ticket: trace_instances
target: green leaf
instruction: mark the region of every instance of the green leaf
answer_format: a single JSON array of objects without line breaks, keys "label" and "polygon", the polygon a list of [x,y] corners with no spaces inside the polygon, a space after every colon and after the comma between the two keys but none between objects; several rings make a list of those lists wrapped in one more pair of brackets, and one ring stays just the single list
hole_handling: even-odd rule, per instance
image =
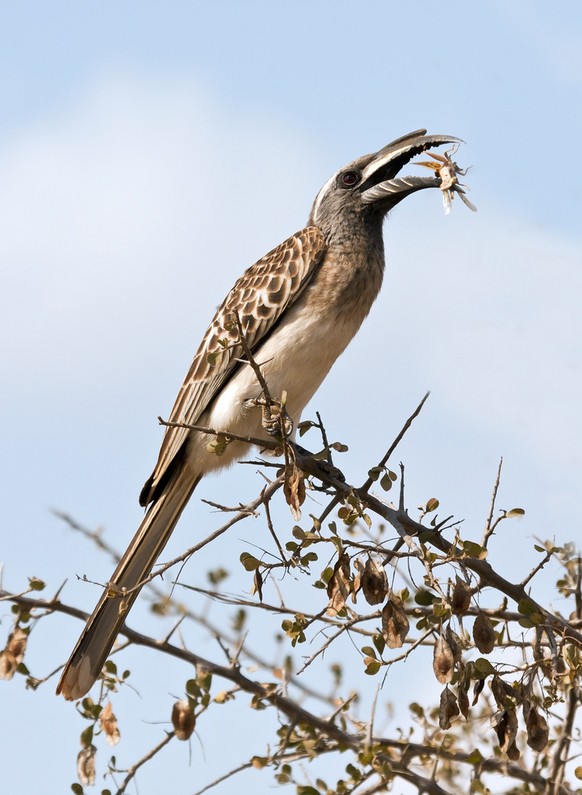
[{"label": "green leaf", "polygon": [[341,453],[346,452],[350,449],[348,447],[346,444],[339,442],[335,442],[330,445],[330,447],[336,451]]},{"label": "green leaf", "polygon": [[438,597],[430,591],[423,589],[420,590],[415,593],[415,602],[422,606],[431,606],[434,602],[438,600]]},{"label": "green leaf", "polygon": [[480,749],[474,749],[464,761],[467,763],[475,766],[481,764],[484,760],[484,758],[479,750]]},{"label": "green leaf", "polygon": [[260,565],[260,561],[253,556],[247,552],[243,552],[240,556],[240,560],[242,564],[246,571],[255,571]]},{"label": "green leaf", "polygon": [[381,663],[376,660],[371,660],[367,665],[365,669],[365,674],[369,675],[373,675],[377,674],[381,667]]},{"label": "green leaf", "polygon": [[380,481],[380,485],[383,490],[388,491],[392,488],[393,481],[388,472],[382,476]]},{"label": "green leaf", "polygon": [[491,663],[485,658],[482,657],[475,660],[474,665],[475,671],[479,674],[479,678],[483,678],[487,676],[495,673],[495,670]]},{"label": "green leaf", "polygon": [[473,541],[463,541],[462,544],[463,552],[468,556],[475,559],[482,560],[486,559],[488,553],[486,548]]},{"label": "green leaf", "polygon": [[368,472],[368,476],[371,480],[375,482],[380,476],[383,471],[384,471],[382,467],[372,467]]},{"label": "green leaf", "polygon": [[505,514],[505,518],[512,518],[519,517],[525,515],[525,510],[521,508],[515,508],[510,510]]},{"label": "green leaf", "polygon": [[384,638],[381,633],[376,633],[373,637],[373,642],[379,654],[382,655],[385,648],[386,643]]}]

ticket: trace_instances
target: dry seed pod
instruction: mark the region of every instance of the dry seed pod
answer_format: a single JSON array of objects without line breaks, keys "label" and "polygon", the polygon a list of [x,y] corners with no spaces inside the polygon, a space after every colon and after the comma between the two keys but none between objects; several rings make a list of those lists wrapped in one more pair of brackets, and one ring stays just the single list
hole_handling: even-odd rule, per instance
[{"label": "dry seed pod", "polygon": [[28,635],[21,627],[16,626],[8,638],[5,649],[0,654],[0,679],[7,680],[11,680],[18,666],[22,662],[25,653]]},{"label": "dry seed pod", "polygon": [[460,711],[464,718],[468,720],[470,709],[467,687],[465,683],[463,683],[458,685],[457,692],[457,698]]},{"label": "dry seed pod", "polygon": [[455,695],[450,691],[448,687],[445,687],[441,694],[439,709],[439,725],[441,729],[446,730],[450,728],[451,724],[451,719],[459,715],[459,709]]},{"label": "dry seed pod", "polygon": [[451,598],[451,604],[452,612],[456,615],[460,615],[466,613],[470,606],[471,598],[471,587],[463,580],[461,580],[457,575]]},{"label": "dry seed pod", "polygon": [[95,784],[95,765],[96,747],[91,744],[81,749],[77,757],[77,773],[79,781],[83,786],[91,786]]},{"label": "dry seed pod", "polygon": [[478,649],[481,653],[488,654],[492,651],[495,645],[496,637],[496,633],[492,623],[488,616],[481,612],[479,612],[475,620],[473,627],[473,639]]},{"label": "dry seed pod", "polygon": [[382,611],[382,635],[388,647],[392,649],[402,647],[404,643],[409,630],[409,622],[401,599],[392,594]]},{"label": "dry seed pod", "polygon": [[540,752],[546,748],[549,737],[549,728],[547,722],[544,717],[540,715],[536,707],[526,700],[523,705],[523,713],[526,725],[527,739],[527,745],[535,751]]},{"label": "dry seed pod", "polygon": [[433,658],[433,669],[436,677],[439,683],[444,685],[450,683],[453,677],[454,669],[454,656],[449,644],[441,634],[435,643]]},{"label": "dry seed pod", "polygon": [[120,741],[120,733],[116,717],[113,712],[111,702],[108,702],[101,712],[99,718],[100,724],[109,745],[114,746]]},{"label": "dry seed pod", "polygon": [[333,574],[328,583],[327,590],[327,594],[330,600],[326,613],[332,617],[337,614],[343,608],[351,590],[350,575],[350,562],[349,555],[344,552],[335,564]]},{"label": "dry seed pod", "polygon": [[462,653],[461,642],[459,637],[451,628],[449,623],[446,629],[445,636],[453,654],[454,659],[455,663],[461,662],[462,657]]},{"label": "dry seed pod", "polygon": [[301,507],[305,500],[306,493],[304,475],[303,471],[298,467],[294,461],[290,461],[285,468],[284,495],[295,521],[299,521],[301,517]]},{"label": "dry seed pod", "polygon": [[361,588],[365,599],[371,605],[381,604],[387,596],[389,590],[387,577],[384,568],[373,559],[369,557],[366,562],[364,569],[360,577]]},{"label": "dry seed pod", "polygon": [[175,733],[176,738],[183,741],[188,740],[191,736],[195,727],[195,716],[193,708],[188,700],[181,700],[174,703],[172,710],[171,720]]},{"label": "dry seed pod", "polygon": [[515,709],[509,709],[503,712],[495,727],[495,730],[498,738],[500,749],[507,754],[508,758],[515,762],[520,757],[520,753],[515,742],[518,728],[518,723]]}]

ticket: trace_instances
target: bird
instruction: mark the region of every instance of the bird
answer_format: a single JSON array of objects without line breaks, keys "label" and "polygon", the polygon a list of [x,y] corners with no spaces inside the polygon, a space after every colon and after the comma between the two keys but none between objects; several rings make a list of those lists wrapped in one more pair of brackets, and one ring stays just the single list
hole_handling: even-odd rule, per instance
[{"label": "bird", "polygon": [[86,624],[64,668],[56,691],[70,701],[85,696],[97,679],[146,577],[151,573],[195,488],[206,474],[227,467],[249,450],[243,441],[233,441],[217,456],[204,433],[183,426],[194,425],[257,439],[270,438],[261,403],[262,387],[251,357],[258,365],[271,396],[286,395],[285,408],[289,417],[296,421],[368,314],[382,286],[385,264],[382,224],[388,212],[407,196],[422,189],[442,186],[438,172],[429,177],[399,176],[403,168],[417,155],[432,148],[462,142],[451,135],[428,135],[424,128],[398,138],[372,154],[361,156],[334,173],[317,193],[306,226],[273,249],[244,272],[219,307],[202,340],[171,411],[154,470],[141,491],[139,502],[147,511]]}]

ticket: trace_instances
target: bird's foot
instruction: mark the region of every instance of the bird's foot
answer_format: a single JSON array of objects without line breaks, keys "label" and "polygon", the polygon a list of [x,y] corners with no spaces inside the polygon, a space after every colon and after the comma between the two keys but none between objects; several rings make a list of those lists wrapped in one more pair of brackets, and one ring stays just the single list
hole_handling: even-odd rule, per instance
[{"label": "bird's foot", "polygon": [[263,428],[269,436],[284,439],[288,438],[291,434],[293,430],[293,422],[287,413],[284,401],[272,398],[267,400],[263,397],[258,397],[247,402],[252,405],[260,407],[262,416],[261,421]]}]

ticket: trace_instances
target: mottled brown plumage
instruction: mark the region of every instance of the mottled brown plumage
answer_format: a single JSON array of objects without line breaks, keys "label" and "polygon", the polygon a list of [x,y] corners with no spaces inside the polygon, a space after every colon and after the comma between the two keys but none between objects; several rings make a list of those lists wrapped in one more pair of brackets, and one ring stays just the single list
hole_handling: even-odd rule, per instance
[{"label": "mottled brown plumage", "polygon": [[[233,321],[238,314],[248,344],[273,397],[286,393],[288,414],[296,421],[334,363],[356,333],[381,288],[384,266],[382,223],[387,212],[407,195],[424,188],[440,186],[440,178],[396,177],[403,166],[418,152],[457,140],[449,136],[427,136],[423,129],[398,139],[374,154],[361,157],[330,177],[315,199],[307,227],[288,239],[247,270],[230,291],[208,328],[170,414],[171,422],[194,424],[255,438],[266,438],[260,409],[255,405],[262,392],[254,370],[246,363]],[[241,442],[232,442],[220,458],[208,450],[208,436],[190,429],[166,428],[157,464],[140,495],[140,504],[150,506],[81,635],[62,674],[57,690],[70,700],[84,695],[95,681],[143,583],[161,553],[196,485],[205,474],[233,463],[246,449]]]},{"label": "mottled brown plumage", "polygon": [[[234,314],[238,314],[248,346],[253,351],[283,312],[295,302],[306,286],[326,249],[321,231],[316,227],[307,227],[275,248],[249,268],[237,281],[216,313],[196,353],[170,414],[169,422],[195,424],[244,354],[241,344],[235,344],[239,333],[233,323]],[[156,466],[140,494],[140,504],[145,506],[155,498],[156,488],[182,447],[188,435],[188,430],[167,426]]]}]

